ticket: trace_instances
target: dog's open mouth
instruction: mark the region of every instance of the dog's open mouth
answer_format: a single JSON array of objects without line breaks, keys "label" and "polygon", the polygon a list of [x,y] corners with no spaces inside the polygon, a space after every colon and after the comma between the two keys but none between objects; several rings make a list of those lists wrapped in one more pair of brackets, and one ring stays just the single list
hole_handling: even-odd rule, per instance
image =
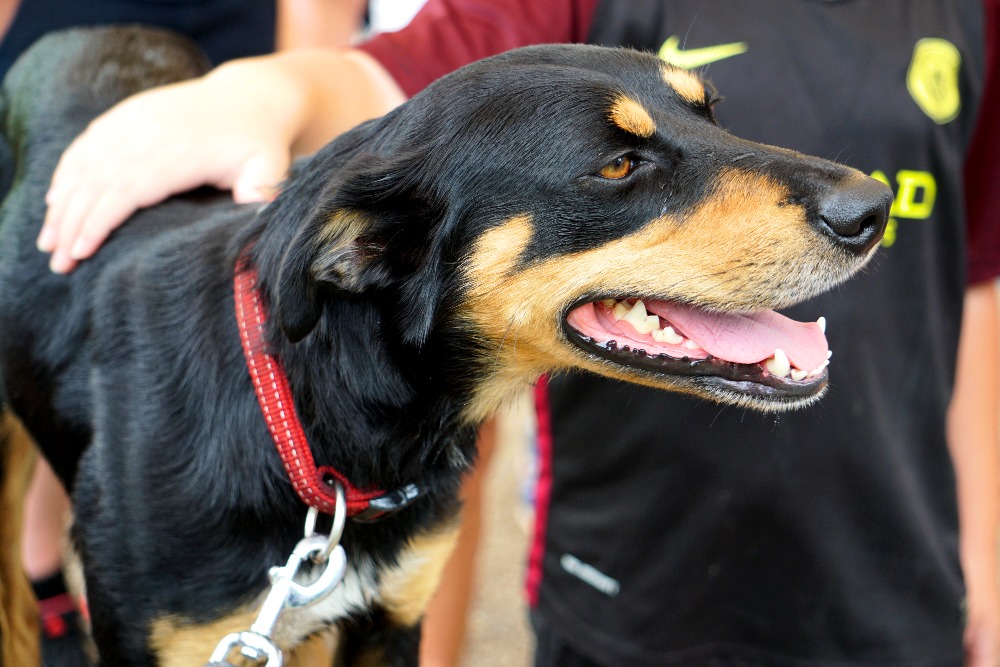
[{"label": "dog's open mouth", "polygon": [[766,400],[791,401],[818,396],[827,384],[827,366],[831,355],[824,332],[825,319],[803,324],[770,310],[747,313],[722,313],[667,301],[626,298],[584,303],[571,308],[565,320],[568,338],[587,351],[613,362],[655,373],[692,377],[720,385],[720,389]]}]

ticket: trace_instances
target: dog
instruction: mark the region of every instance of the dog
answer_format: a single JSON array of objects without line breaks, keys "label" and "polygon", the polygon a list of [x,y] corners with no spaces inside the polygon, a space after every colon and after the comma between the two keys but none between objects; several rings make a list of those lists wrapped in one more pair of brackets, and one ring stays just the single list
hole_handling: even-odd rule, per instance
[{"label": "dog", "polygon": [[[544,373],[578,370],[762,410],[783,410],[809,404],[825,391],[828,351],[821,323],[795,323],[774,312],[842,282],[864,265],[878,246],[892,199],[887,187],[845,166],[732,137],[714,121],[711,85],[646,53],[592,46],[552,45],[522,48],[478,62],[441,79],[386,116],[360,125],[294,167],[278,198],[264,206],[234,205],[226,194],[201,189],[140,212],[70,276],[53,275],[33,243],[44,215],[44,194],[59,154],[95,115],[137,90],[201,74],[204,60],[185,40],[159,31],[131,27],[72,30],[46,37],[21,58],[3,84],[3,127],[16,159],[16,177],[0,211],[0,369],[10,405],[73,495],[75,545],[82,559],[94,637],[104,665],[204,665],[222,637],[251,627],[269,590],[268,568],[284,563],[302,535],[310,493],[324,515],[361,507],[341,535],[347,568],[339,585],[313,605],[284,609],[267,637],[292,658],[312,637],[335,631],[337,659],[344,664],[415,665],[421,617],[456,533],[459,481],[474,462],[476,427]],[[278,453],[271,431],[293,431],[298,423],[308,443],[296,477]],[[289,394],[276,430],[265,399],[285,377]],[[305,560],[306,580],[326,570]]]}]

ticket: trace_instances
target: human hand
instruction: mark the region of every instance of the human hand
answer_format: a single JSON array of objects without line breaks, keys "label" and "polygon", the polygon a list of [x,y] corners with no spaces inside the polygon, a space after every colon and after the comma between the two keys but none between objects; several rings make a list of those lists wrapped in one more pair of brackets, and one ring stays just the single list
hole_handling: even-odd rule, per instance
[{"label": "human hand", "polygon": [[69,147],[58,164],[47,198],[48,210],[37,243],[40,250],[53,253],[49,266],[56,272],[65,273],[94,253],[107,236],[139,208],[150,206],[174,194],[205,185],[232,190],[235,201],[243,203],[269,199],[283,179],[293,154],[310,154],[336,136],[359,123],[384,114],[405,100],[405,95],[386,70],[367,54],[357,51],[303,50],[228,62],[201,78],[147,91],[127,99],[93,121]]},{"label": "human hand", "polygon": [[969,606],[969,618],[964,635],[965,655],[965,667],[997,667],[1000,663],[1000,604]]},{"label": "human hand", "polygon": [[56,168],[46,200],[48,210],[37,243],[40,250],[52,253],[50,268],[57,273],[69,272],[82,260],[92,255],[109,234],[139,208],[150,206],[172,195],[205,185],[231,190],[237,203],[267,200],[287,172],[299,106],[286,78],[271,76],[262,58],[225,65],[204,77],[140,93],[124,101],[93,121],[65,152]]}]

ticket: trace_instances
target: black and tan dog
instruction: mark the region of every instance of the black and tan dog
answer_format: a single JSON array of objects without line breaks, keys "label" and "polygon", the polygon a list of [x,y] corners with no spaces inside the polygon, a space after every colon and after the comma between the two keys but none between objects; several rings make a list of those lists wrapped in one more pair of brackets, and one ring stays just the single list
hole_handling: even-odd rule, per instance
[{"label": "black and tan dog", "polygon": [[453,533],[459,479],[473,461],[476,426],[544,372],[574,369],[769,410],[804,405],[821,395],[826,383],[827,346],[819,323],[794,323],[772,312],[841,282],[866,262],[880,238],[891,196],[885,187],[843,166],[734,138],[713,122],[711,92],[700,79],[637,52],[580,46],[532,46],[477,63],[439,81],[399,109],[346,133],[296,169],[277,200],[263,208],[233,205],[224,194],[197,192],[141,212],[70,277],[52,275],[33,243],[44,213],[43,195],[60,152],[94,115],[134,90],[199,73],[201,59],[183,43],[163,33],[120,29],[70,32],[46,38],[19,62],[6,80],[4,129],[16,155],[17,175],[0,217],[0,365],[10,404],[75,495],[75,539],[83,559],[95,637],[105,665],[202,665],[224,633],[248,628],[268,587],[267,568],[284,562],[301,534],[306,508],[292,488],[261,413],[243,354],[233,305],[236,267],[257,271],[260,298],[272,316],[263,330],[268,349],[283,366],[317,465],[335,469],[358,488],[418,490],[411,505],[376,522],[349,521],[342,541],[349,559],[346,580],[323,602],[283,614],[274,635],[285,651],[329,627],[339,628],[340,656],[349,664],[414,664],[419,621]]}]

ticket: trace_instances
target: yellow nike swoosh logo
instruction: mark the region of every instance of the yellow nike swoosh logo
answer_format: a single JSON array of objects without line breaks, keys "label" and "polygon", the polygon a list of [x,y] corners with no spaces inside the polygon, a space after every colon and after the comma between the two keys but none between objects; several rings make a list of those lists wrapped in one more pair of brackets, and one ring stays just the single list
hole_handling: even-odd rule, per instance
[{"label": "yellow nike swoosh logo", "polygon": [[692,69],[745,53],[749,49],[746,42],[737,42],[701,48],[681,50],[680,45],[680,38],[676,36],[670,36],[662,45],[658,53],[659,57],[670,64],[683,69]]}]

